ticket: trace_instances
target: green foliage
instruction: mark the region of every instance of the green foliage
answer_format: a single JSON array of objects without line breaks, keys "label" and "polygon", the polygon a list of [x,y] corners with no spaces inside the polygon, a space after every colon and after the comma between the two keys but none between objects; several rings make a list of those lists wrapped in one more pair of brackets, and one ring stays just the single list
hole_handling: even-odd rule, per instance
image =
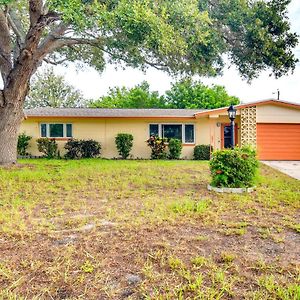
[{"label": "green foliage", "polygon": [[[79,58],[86,63],[93,66],[102,71],[105,65],[104,50],[107,55],[107,62],[120,64],[143,69],[150,65],[172,73],[183,72],[189,72],[205,74],[215,74],[218,63],[218,51],[219,47],[212,39],[212,31],[207,13],[198,11],[197,1],[162,1],[158,3],[154,1],[135,1],[120,0],[94,1],[68,0],[48,0],[49,8],[61,15],[66,24],[72,24],[72,28],[76,33],[76,37],[83,38],[91,37],[94,43],[80,43],[74,47],[66,47],[59,51],[60,57],[77,62]],[[211,48],[211,52],[216,53],[216,57],[211,56],[208,61],[203,60],[201,64],[197,63],[196,53],[200,51],[200,45]]]},{"label": "green foliage", "polygon": [[0,5],[6,5],[10,3],[11,2],[13,1],[11,0],[0,0]]},{"label": "green foliage", "polygon": [[23,133],[18,136],[17,151],[19,156],[24,156],[28,155],[27,150],[29,143],[29,142],[32,138],[32,137],[27,135],[24,133]]},{"label": "green foliage", "polygon": [[128,158],[128,157],[133,146],[133,136],[132,134],[120,133],[116,136],[115,140],[116,146],[118,150],[119,155],[124,159]]},{"label": "green foliage", "polygon": [[91,158],[95,158],[99,156],[101,152],[101,144],[98,142],[94,140],[83,140],[71,139],[65,144],[64,149],[65,147],[66,151],[65,157],[70,159]]},{"label": "green foliage", "polygon": [[58,146],[55,140],[56,139],[42,138],[38,138],[37,141],[38,150],[42,153],[43,153],[45,157],[52,159],[52,158],[56,158],[58,155]]},{"label": "green foliage", "polygon": [[85,101],[80,91],[77,90],[66,82],[63,76],[56,75],[53,70],[53,68],[51,68],[42,73],[38,73],[33,79],[30,92],[25,102],[25,108],[50,107],[56,108],[71,107],[81,107],[85,105]]},{"label": "green foliage", "polygon": [[82,152],[82,158],[94,158],[99,156],[101,152],[101,144],[98,142],[94,140],[90,139],[91,140],[82,140],[81,150]]},{"label": "green foliage", "polygon": [[71,139],[65,144],[64,148],[66,149],[65,158],[72,159],[76,159],[81,158],[82,155],[81,150],[81,141],[76,139]]},{"label": "green foliage", "polygon": [[[224,58],[228,57],[230,64],[236,65],[243,76],[249,79],[256,77],[262,71],[269,69],[277,76],[285,74],[296,67],[297,60],[292,50],[296,46],[298,39],[297,34],[292,32],[290,26],[287,14],[287,7],[291,0],[259,0],[255,1],[235,0],[222,0],[218,1],[202,0],[167,0],[163,1],[149,0],[144,1],[134,0],[103,0],[99,1],[79,0],[47,0],[45,4],[50,15],[59,16],[68,26],[68,35],[57,36],[55,41],[69,41],[74,38],[72,46],[62,43],[60,47],[49,47],[50,54],[46,57],[55,62],[69,61],[88,64],[103,72],[106,63],[111,63],[144,69],[148,66],[153,66],[159,69],[175,74],[218,75],[224,67]],[[16,15],[23,25],[22,29],[25,33],[29,23],[28,1],[1,0],[0,5],[9,3],[12,8],[16,9]],[[43,33],[46,38],[55,25],[51,24]]]},{"label": "green foliage", "polygon": [[166,159],[167,157],[167,151],[166,153],[167,147],[167,139],[165,138],[161,138],[157,136],[151,136],[147,141],[146,140],[147,144],[151,149],[151,159]]},{"label": "green foliage", "polygon": [[270,69],[275,76],[279,77],[294,69],[298,60],[294,57],[292,49],[298,44],[298,35],[290,31],[291,27],[288,18],[288,6],[291,0],[250,1],[236,0],[221,0],[212,5],[210,0],[204,0],[199,2],[200,10],[208,12],[210,18],[215,32],[219,39],[223,31],[224,51],[228,53],[230,61],[236,65],[241,75],[250,80],[257,77],[260,71]]},{"label": "green foliage", "polygon": [[159,93],[150,91],[150,88],[148,83],[144,81],[140,84],[130,89],[123,87],[122,88],[116,87],[110,89],[107,96],[103,96],[100,100],[90,103],[90,107],[101,108],[164,108],[166,104],[165,104],[163,96],[159,96]]},{"label": "green foliage", "polygon": [[210,161],[210,167],[212,178],[212,185],[218,187],[231,187],[235,188],[246,187],[250,187],[254,185],[258,166],[258,161],[256,155],[256,151],[250,147],[243,147],[239,148],[237,147],[233,149],[218,150],[214,152]]},{"label": "green foliage", "polygon": [[180,81],[173,84],[170,90],[166,91],[166,101],[170,108],[189,109],[211,109],[228,106],[231,104],[237,104],[240,102],[238,98],[233,96],[229,96],[223,86],[215,85],[211,87],[205,85],[199,81],[195,81],[195,82],[190,79],[185,79]]},{"label": "green foliage", "polygon": [[99,70],[103,70],[105,62],[103,56],[103,42],[108,56],[108,62],[124,63],[128,66],[145,68],[147,64],[153,65],[169,72],[175,72],[205,75],[219,74],[224,65],[223,57],[225,53],[232,64],[236,65],[243,76],[251,79],[257,76],[259,72],[269,68],[276,76],[280,76],[295,68],[297,60],[292,51],[297,43],[297,35],[291,32],[287,14],[287,7],[290,1],[273,0],[269,1],[220,0],[212,3],[208,0],[194,1],[169,0],[157,2],[152,0],[143,1],[112,0],[108,1],[50,0],[50,8],[61,14],[66,23],[71,23],[77,35],[84,37],[86,32],[101,33],[97,42],[100,47],[92,50],[87,45],[80,45],[70,48],[64,48],[60,54],[74,61],[78,61],[78,57],[82,57],[83,61],[91,65],[95,65]]},{"label": "green foliage", "polygon": [[213,150],[211,145],[198,145],[194,147],[194,159],[197,160],[209,160],[210,158],[211,151]]},{"label": "green foliage", "polygon": [[119,87],[111,88],[107,96],[103,96],[100,100],[96,101],[90,103],[89,107],[106,108],[168,108],[189,109],[193,109],[197,108],[202,109],[210,109],[217,108],[239,103],[239,99],[236,97],[228,95],[224,87],[215,85],[211,87],[207,86],[200,82],[194,82],[190,79],[185,79],[173,84],[170,90],[166,91],[166,95],[161,95],[161,97],[157,91],[150,91],[149,84],[145,81],[138,85],[130,89],[124,87],[120,88]]},{"label": "green foliage", "polygon": [[182,142],[178,139],[171,139],[168,141],[169,155],[169,159],[179,159],[181,155],[182,149]]}]

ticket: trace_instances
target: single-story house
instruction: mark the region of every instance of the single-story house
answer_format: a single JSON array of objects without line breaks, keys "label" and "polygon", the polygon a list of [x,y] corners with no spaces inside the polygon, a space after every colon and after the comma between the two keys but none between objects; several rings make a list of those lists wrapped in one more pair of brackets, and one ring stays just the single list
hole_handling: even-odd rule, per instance
[{"label": "single-story house", "polygon": [[[204,110],[198,109],[104,109],[82,108],[41,108],[25,110],[26,117],[21,126],[20,131],[32,136],[29,151],[32,155],[41,155],[38,151],[36,144],[36,139],[43,137],[55,138],[62,150],[65,143],[69,138],[84,139],[94,139],[100,142],[102,146],[102,157],[109,158],[118,157],[115,141],[115,136],[119,133],[131,133],[134,137],[134,143],[132,154],[134,158],[150,158],[150,150],[145,141],[149,138],[150,134],[157,134],[162,137],[182,139],[183,146],[182,157],[189,159],[193,157],[193,150],[195,145],[203,144],[211,145],[215,150],[230,146],[231,131],[226,107],[215,109]],[[252,145],[258,148],[259,158],[263,160],[300,160],[300,104],[293,103],[271,99],[243,104],[235,106],[237,110],[235,133],[235,140],[237,145]]]}]

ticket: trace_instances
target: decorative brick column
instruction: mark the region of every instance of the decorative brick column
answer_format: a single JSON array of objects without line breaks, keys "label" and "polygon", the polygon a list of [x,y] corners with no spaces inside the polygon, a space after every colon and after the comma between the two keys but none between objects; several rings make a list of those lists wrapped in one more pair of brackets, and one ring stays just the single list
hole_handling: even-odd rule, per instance
[{"label": "decorative brick column", "polygon": [[256,106],[251,106],[253,107],[249,107],[241,109],[241,145],[250,145],[256,147],[257,137],[256,126],[257,122],[256,115]]}]

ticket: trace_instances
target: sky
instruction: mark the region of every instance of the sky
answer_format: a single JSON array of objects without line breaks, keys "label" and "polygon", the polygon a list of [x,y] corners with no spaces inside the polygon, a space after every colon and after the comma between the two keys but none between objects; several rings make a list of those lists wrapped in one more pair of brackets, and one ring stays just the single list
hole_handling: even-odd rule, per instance
[{"label": "sky", "polygon": [[[107,93],[110,87],[119,86],[133,87],[145,80],[149,82],[151,90],[159,91],[162,95],[169,88],[174,79],[165,73],[151,68],[145,72],[130,68],[123,70],[120,68],[116,70],[116,66],[108,65],[101,75],[91,68],[87,68],[83,71],[77,72],[75,66],[70,65],[68,68],[62,67],[56,67],[56,72],[65,76],[66,80],[82,92],[85,97],[91,99],[96,99]],[[215,78],[200,78],[204,83],[209,85],[216,84],[225,86],[229,94],[239,97],[243,103],[265,99],[277,98],[277,89],[280,89],[280,99],[292,102],[300,103],[300,63],[298,63],[293,74],[276,79],[269,76],[269,72],[264,72],[250,84],[241,78],[234,67],[224,69],[223,75]],[[289,6],[289,17],[291,25],[293,31],[300,34],[300,0],[292,0]],[[295,54],[300,60],[300,43],[295,50]]]}]

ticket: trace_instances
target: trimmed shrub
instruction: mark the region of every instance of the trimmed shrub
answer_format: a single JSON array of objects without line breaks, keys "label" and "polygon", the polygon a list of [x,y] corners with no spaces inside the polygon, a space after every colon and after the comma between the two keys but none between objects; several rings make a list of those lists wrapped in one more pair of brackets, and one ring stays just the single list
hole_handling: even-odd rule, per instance
[{"label": "trimmed shrub", "polygon": [[67,151],[65,155],[66,158],[74,159],[85,158],[94,158],[99,156],[101,152],[101,144],[98,142],[94,140],[82,140],[70,139],[65,145],[64,147]]},{"label": "trimmed shrub", "polygon": [[255,179],[258,167],[258,161],[256,155],[256,150],[250,147],[243,147],[239,148],[237,147],[233,149],[218,150],[214,152],[210,161],[210,168],[212,179],[211,185],[217,187],[230,187],[234,188],[249,187],[253,186],[255,183]]},{"label": "trimmed shrub", "polygon": [[29,155],[28,151],[27,153],[27,147],[28,149],[29,142],[32,138],[32,137],[27,135],[24,133],[23,133],[18,136],[17,151],[18,155],[23,156]]},{"label": "trimmed shrub", "polygon": [[101,144],[98,142],[94,140],[90,139],[91,140],[82,140],[81,143],[82,143],[81,148],[82,154],[82,158],[94,158],[99,156],[101,152]]},{"label": "trimmed shrub", "polygon": [[124,159],[128,158],[128,156],[129,156],[133,146],[133,135],[131,134],[124,133],[120,133],[116,136],[115,141],[116,145],[119,155]]},{"label": "trimmed shrub", "polygon": [[81,158],[82,154],[81,153],[81,141],[80,141],[76,139],[71,139],[65,144],[64,148],[66,149],[65,158],[72,159],[77,159]]},{"label": "trimmed shrub", "polygon": [[210,154],[212,150],[211,146],[209,145],[198,145],[194,147],[194,160],[209,160],[210,158]]},{"label": "trimmed shrub", "polygon": [[157,136],[151,136],[147,141],[146,140],[147,144],[151,149],[151,159],[166,159],[167,157],[167,151],[166,153],[167,145],[167,139],[165,138],[161,138]]},{"label": "trimmed shrub", "polygon": [[179,159],[181,155],[182,149],[182,142],[178,139],[170,139],[169,142],[168,146],[169,148],[169,159]]},{"label": "trimmed shrub", "polygon": [[41,138],[37,140],[37,142],[38,150],[42,153],[43,153],[45,157],[49,158],[53,158],[57,157],[57,154],[58,146],[55,140],[56,139],[42,138]]}]

